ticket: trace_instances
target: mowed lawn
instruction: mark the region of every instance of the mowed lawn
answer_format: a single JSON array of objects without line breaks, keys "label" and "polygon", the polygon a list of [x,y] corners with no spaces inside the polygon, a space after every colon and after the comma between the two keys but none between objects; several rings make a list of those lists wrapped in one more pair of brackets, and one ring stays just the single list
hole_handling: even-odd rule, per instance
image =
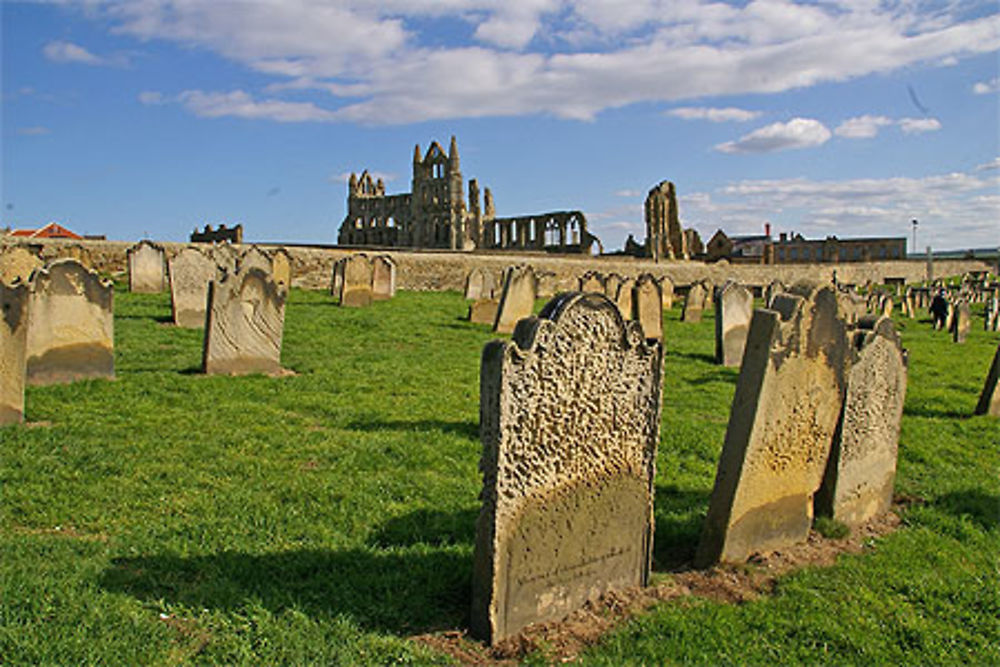
[{"label": "mowed lawn", "polygon": [[[325,293],[292,290],[286,318],[282,364],[296,374],[285,378],[200,376],[202,332],[171,327],[169,296],[127,294],[116,292],[116,380],[27,389],[27,425],[0,428],[0,663],[334,663],[447,662],[448,658],[406,638],[415,634],[468,627],[474,533],[480,487],[478,425],[479,354],[492,332],[462,320],[467,306],[458,293],[401,293],[392,301],[357,310],[342,309]],[[910,355],[910,379],[901,439],[897,493],[908,498],[901,529],[832,567],[803,570],[780,579],[774,594],[739,606],[686,598],[663,604],[621,626],[579,659],[593,663],[649,662],[998,663],[1000,651],[1000,419],[971,416],[1000,334],[983,332],[980,305],[967,344],[957,345],[924,318],[897,320]],[[723,440],[737,371],[714,366],[712,312],[699,325],[682,324],[677,306],[665,316],[666,355],[662,433],[656,483],[655,579],[661,580],[694,554]]]}]

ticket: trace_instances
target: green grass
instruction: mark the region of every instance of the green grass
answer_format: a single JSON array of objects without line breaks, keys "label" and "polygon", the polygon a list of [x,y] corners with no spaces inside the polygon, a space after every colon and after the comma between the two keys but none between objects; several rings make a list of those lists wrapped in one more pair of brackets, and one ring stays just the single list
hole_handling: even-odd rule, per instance
[{"label": "green grass", "polygon": [[[467,305],[457,293],[400,293],[394,300],[357,310],[339,308],[323,293],[293,290],[286,318],[283,365],[297,374],[283,378],[199,376],[202,333],[165,326],[170,310],[167,295],[116,294],[116,379],[27,390],[27,425],[0,429],[0,663],[334,662],[338,663],[443,662],[447,659],[405,638],[420,632],[467,627],[478,490],[478,355],[493,333],[461,320]],[[899,319],[910,355],[910,381],[901,439],[897,492],[917,500],[905,512],[903,529],[829,568],[802,571],[780,579],[776,595],[736,607],[688,599],[661,605],[617,630],[582,656],[585,662],[1000,662],[1000,422],[971,415],[998,337],[975,324],[967,344],[957,345],[927,322]],[[677,307],[665,316],[667,347],[662,434],[657,473],[655,561],[659,579],[692,557],[707,505],[738,371],[715,366],[711,312],[700,325],[681,324]]]}]

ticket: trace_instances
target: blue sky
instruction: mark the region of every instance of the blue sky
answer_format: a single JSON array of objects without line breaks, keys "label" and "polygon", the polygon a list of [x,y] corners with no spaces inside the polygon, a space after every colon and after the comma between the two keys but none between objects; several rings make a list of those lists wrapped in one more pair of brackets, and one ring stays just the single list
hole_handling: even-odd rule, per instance
[{"label": "blue sky", "polygon": [[247,240],[332,243],[346,208],[346,175],[368,169],[384,176],[389,193],[409,191],[412,146],[457,135],[464,176],[492,189],[500,216],[582,208],[606,249],[620,248],[627,234],[643,239],[642,205],[646,192],[663,179],[677,184],[682,222],[709,238],[719,227],[731,234],[792,231],[808,236],[912,236],[911,219],[919,219],[917,246],[945,249],[1000,246],[1000,11],[995,1],[833,0],[824,2],[679,0],[339,0],[83,0],[76,2],[2,2],[2,225],[33,228],[54,219],[77,231],[122,239],[184,240],[196,225],[243,222]]}]

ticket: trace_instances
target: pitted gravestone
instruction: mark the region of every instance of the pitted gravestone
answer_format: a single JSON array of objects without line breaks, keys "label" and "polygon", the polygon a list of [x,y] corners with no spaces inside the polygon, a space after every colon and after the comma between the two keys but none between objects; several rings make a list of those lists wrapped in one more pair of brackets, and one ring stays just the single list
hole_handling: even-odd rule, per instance
[{"label": "pitted gravestone", "polygon": [[625,319],[629,319],[632,317],[633,305],[633,290],[635,286],[635,282],[632,278],[624,277],[620,284],[616,295],[613,299]]},{"label": "pitted gravestone", "polygon": [[34,254],[19,246],[14,246],[4,251],[0,256],[0,281],[9,285],[13,284],[19,279],[23,282],[27,283],[33,271],[43,266],[43,262]]},{"label": "pitted gravestone", "polygon": [[499,333],[512,333],[518,321],[532,314],[537,293],[537,276],[531,267],[516,267],[508,272],[498,306],[496,319],[492,330]]},{"label": "pitted gravestone", "polygon": [[605,293],[605,279],[600,273],[591,271],[586,273],[579,278],[579,291],[584,292]]},{"label": "pitted gravestone", "polygon": [[129,291],[135,293],[161,293],[167,288],[167,273],[166,254],[163,247],[148,240],[144,240],[127,250],[127,260]]},{"label": "pitted gravestone", "polygon": [[849,526],[859,525],[887,511],[891,506],[897,459],[899,433],[907,382],[907,373],[901,341],[889,317],[869,316],[860,321],[857,330],[852,333],[853,358],[848,372],[846,397],[822,485],[815,498],[816,515],[828,516]]},{"label": "pitted gravestone", "polygon": [[340,290],[340,305],[346,307],[364,307],[370,305],[373,299],[372,288],[372,265],[368,257],[362,254],[355,254],[343,259],[342,282]]},{"label": "pitted gravestone", "polygon": [[633,291],[632,306],[633,310],[631,319],[639,323],[647,339],[663,340],[662,329],[663,301],[660,283],[648,273],[643,273],[637,278]]},{"label": "pitted gravestone", "polygon": [[963,299],[956,304],[954,308],[954,314],[951,327],[954,342],[961,343],[965,342],[971,327],[971,315],[969,303]]},{"label": "pitted gravestone", "polygon": [[703,284],[699,282],[691,285],[686,296],[681,318],[681,322],[694,323],[701,321],[703,307],[706,296],[706,292]]},{"label": "pitted gravestone", "polygon": [[716,363],[729,367],[737,367],[741,364],[753,310],[753,296],[749,290],[734,282],[727,282],[715,296],[715,339],[716,343],[715,352]]},{"label": "pitted gravestone", "polygon": [[812,288],[798,286],[774,298],[771,309],[759,309],[754,312],[707,516],[696,559],[697,565],[706,566],[718,562],[743,562],[753,554],[777,549],[806,539],[813,519],[813,495],[820,486],[842,405],[848,347],[844,322],[837,317],[836,297],[832,287]]},{"label": "pitted gravestone", "polygon": [[267,276],[273,280],[273,265],[271,257],[256,245],[252,245],[239,256],[236,265],[236,270],[240,272],[245,272],[252,268],[257,268],[263,271]]},{"label": "pitted gravestone", "polygon": [[668,277],[664,276],[659,282],[662,296],[662,306],[664,310],[668,310],[672,309],[674,301],[674,284]]},{"label": "pitted gravestone", "polygon": [[603,295],[566,292],[550,301],[538,317],[521,321],[511,342],[493,341],[484,348],[481,371],[482,507],[478,520],[474,563],[472,631],[493,644],[532,623],[560,618],[607,591],[647,584],[653,540],[653,486],[659,430],[662,345],[645,341],[638,323],[624,321],[615,305]]},{"label": "pitted gravestone", "polygon": [[476,267],[471,270],[466,279],[465,298],[469,300],[493,299],[497,290],[496,279],[495,274],[491,271],[480,267]]},{"label": "pitted gravestone", "polygon": [[390,299],[395,295],[396,287],[396,265],[390,257],[386,255],[377,256],[372,259],[372,298],[375,300],[386,300]]},{"label": "pitted gravestone", "polygon": [[486,298],[488,299],[477,299],[470,304],[469,309],[468,318],[470,322],[480,324],[486,324],[492,326],[496,320],[499,301],[496,299]]},{"label": "pitted gravestone", "polygon": [[30,386],[69,382],[82,379],[114,377],[113,284],[101,280],[97,273],[89,270],[73,258],[58,260],[35,272],[31,281],[28,307],[29,321],[26,346],[27,364],[27,381]]},{"label": "pitted gravestone", "polygon": [[231,243],[227,242],[213,243],[209,251],[209,255],[222,272],[229,274],[234,273],[238,267],[239,257],[239,253]]},{"label": "pitted gravestone", "polygon": [[275,282],[284,286],[286,290],[291,288],[292,281],[291,258],[288,252],[283,248],[278,248],[271,253],[272,275]]},{"label": "pitted gravestone", "polygon": [[277,284],[261,268],[252,267],[224,277],[210,284],[202,371],[207,374],[241,375],[254,373],[277,374],[281,372],[280,361],[286,294],[285,288]]},{"label": "pitted gravestone", "polygon": [[0,281],[0,425],[23,422],[26,373],[26,339],[28,324],[28,307],[29,289],[27,284],[19,282],[11,287]]},{"label": "pitted gravestone", "polygon": [[998,347],[987,375],[986,381],[975,410],[976,415],[988,415],[996,417],[1000,417],[1000,345]]},{"label": "pitted gravestone", "polygon": [[206,318],[206,309],[209,284],[217,277],[218,269],[214,261],[196,248],[187,247],[169,260],[169,272],[173,320],[176,326],[186,328],[201,328],[205,326]]}]

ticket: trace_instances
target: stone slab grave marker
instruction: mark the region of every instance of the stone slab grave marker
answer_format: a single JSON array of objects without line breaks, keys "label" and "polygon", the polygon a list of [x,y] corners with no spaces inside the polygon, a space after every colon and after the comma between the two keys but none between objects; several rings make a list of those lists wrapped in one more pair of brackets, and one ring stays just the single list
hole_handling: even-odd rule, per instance
[{"label": "stone slab grave marker", "polygon": [[228,241],[214,243],[210,246],[209,255],[220,269],[228,273],[234,273],[238,266],[239,258],[239,254],[236,248]]},{"label": "stone slab grave marker", "polygon": [[44,265],[37,255],[20,246],[13,246],[0,254],[0,281],[9,285],[13,284],[19,279],[27,284],[33,271]]},{"label": "stone slab grave marker", "polygon": [[469,307],[468,318],[470,322],[480,324],[486,324],[492,326],[496,320],[499,303],[498,299],[487,298],[474,300]]},{"label": "stone slab grave marker", "polygon": [[9,286],[0,280],[0,425],[23,422],[26,375],[26,343],[27,339],[29,288],[27,284],[22,282]]},{"label": "stone slab grave marker", "polygon": [[953,341],[957,343],[963,343],[965,342],[971,327],[971,315],[969,303],[963,299],[958,302],[954,308],[954,314],[951,325],[951,332],[953,336]]},{"label": "stone slab grave marker", "polygon": [[753,309],[753,297],[750,290],[732,281],[727,281],[715,295],[715,355],[716,363],[729,367],[738,367],[742,360]]},{"label": "stone slab grave marker", "polygon": [[706,296],[706,291],[704,285],[699,282],[691,285],[686,296],[681,317],[681,322],[692,323],[696,323],[701,321],[703,307]]},{"label": "stone slab grave marker", "polygon": [[284,286],[286,290],[291,288],[292,282],[292,265],[291,258],[288,252],[285,248],[277,248],[271,253],[272,275],[275,282]]},{"label": "stone slab grave marker", "polygon": [[166,252],[162,246],[147,240],[143,240],[127,250],[127,262],[129,291],[135,293],[162,293],[168,286]]},{"label": "stone slab grave marker", "polygon": [[497,287],[496,275],[490,270],[480,267],[475,267],[469,273],[466,280],[465,297],[468,300],[490,299],[494,298]]},{"label": "stone slab grave marker", "polygon": [[373,270],[371,261],[365,254],[354,254],[342,260],[342,278],[340,290],[340,305],[344,307],[362,307],[369,306],[373,300],[372,285]]},{"label": "stone slab grave marker", "polygon": [[396,287],[396,263],[387,255],[382,255],[372,258],[372,298],[375,300],[389,300],[395,295]]},{"label": "stone slab grave marker", "polygon": [[813,516],[813,496],[821,483],[841,409],[848,347],[845,325],[838,317],[834,288],[796,285],[790,292],[775,296],[771,308],[754,311],[708,512],[696,557],[696,565],[707,566],[719,562],[742,563],[755,553],[775,550],[807,539]]},{"label": "stone slab grave marker", "polygon": [[513,267],[508,272],[499,301],[496,318],[494,322],[493,331],[500,333],[512,333],[518,321],[531,315],[534,309],[534,305],[537,294],[537,278],[533,269],[529,267]]},{"label": "stone slab grave marker", "polygon": [[654,522],[652,513],[656,452],[659,439],[662,345],[645,339],[638,323],[625,321],[615,305],[602,294],[572,292],[559,295],[545,306],[540,315],[520,321],[511,342],[493,341],[484,348],[481,367],[481,424],[483,489],[474,556],[472,632],[494,644],[533,623],[559,619],[607,591],[647,584],[650,569]]},{"label": "stone slab grave marker", "polygon": [[176,326],[184,328],[201,328],[205,326],[207,301],[209,284],[217,277],[218,268],[214,260],[195,247],[186,247],[169,260],[169,273],[173,321]]},{"label": "stone slab grave marker", "polygon": [[976,415],[988,415],[996,417],[1000,417],[1000,346],[999,344],[997,350],[993,358],[992,363],[987,374],[986,381],[975,410]]},{"label": "stone slab grave marker", "polygon": [[602,274],[593,271],[589,271],[579,278],[579,291],[584,292],[605,293],[605,279]]},{"label": "stone slab grave marker", "polygon": [[636,280],[633,289],[632,307],[633,311],[631,316],[632,320],[639,322],[646,338],[651,339],[662,340],[663,336],[662,322],[663,312],[663,298],[661,292],[661,284],[651,274],[643,273]]},{"label": "stone slab grave marker", "polygon": [[662,297],[662,306],[664,310],[671,310],[673,306],[675,294],[674,289],[674,284],[669,277],[664,276],[659,281]]},{"label": "stone slab grave marker", "polygon": [[269,278],[274,279],[273,272],[273,263],[271,257],[263,250],[256,245],[252,245],[241,254],[239,256],[236,265],[236,271],[244,272],[252,268],[258,268],[264,272]]},{"label": "stone slab grave marker", "polygon": [[604,293],[608,298],[614,302],[616,301],[620,286],[624,282],[625,278],[617,273],[611,273],[606,276],[604,283]]},{"label": "stone slab grave marker", "polygon": [[330,291],[331,295],[339,299],[343,284],[344,269],[346,262],[346,257],[343,257],[336,260],[333,265],[332,270]]},{"label": "stone slab grave marker", "polygon": [[907,370],[901,342],[891,319],[887,317],[869,316],[861,320],[851,335],[852,358],[847,376],[847,389],[839,425],[834,439],[823,482],[815,497],[815,511],[817,515],[828,516],[849,526],[857,526],[889,510],[892,501],[897,459],[899,434],[907,383]]},{"label": "stone slab grave marker", "polygon": [[41,385],[63,383],[85,379],[114,377],[113,294],[113,283],[102,281],[96,272],[91,271],[74,259],[61,259],[34,273],[30,286],[28,313],[29,317],[26,347],[28,385]]},{"label": "stone slab grave marker", "polygon": [[285,304],[287,293],[284,287],[275,283],[267,273],[258,267],[249,267],[247,270],[225,275],[211,282],[208,295],[208,308],[203,357],[203,372],[209,374],[238,375],[256,373],[275,375],[281,373],[280,359],[283,331]]},{"label": "stone slab grave marker", "polygon": [[631,319],[633,312],[633,290],[635,286],[635,280],[629,277],[624,277],[618,287],[617,293],[613,299],[625,319]]},{"label": "stone slab grave marker", "polygon": [[766,286],[764,294],[764,304],[765,308],[770,307],[771,300],[777,295],[787,290],[786,286],[781,281],[773,280]]}]

